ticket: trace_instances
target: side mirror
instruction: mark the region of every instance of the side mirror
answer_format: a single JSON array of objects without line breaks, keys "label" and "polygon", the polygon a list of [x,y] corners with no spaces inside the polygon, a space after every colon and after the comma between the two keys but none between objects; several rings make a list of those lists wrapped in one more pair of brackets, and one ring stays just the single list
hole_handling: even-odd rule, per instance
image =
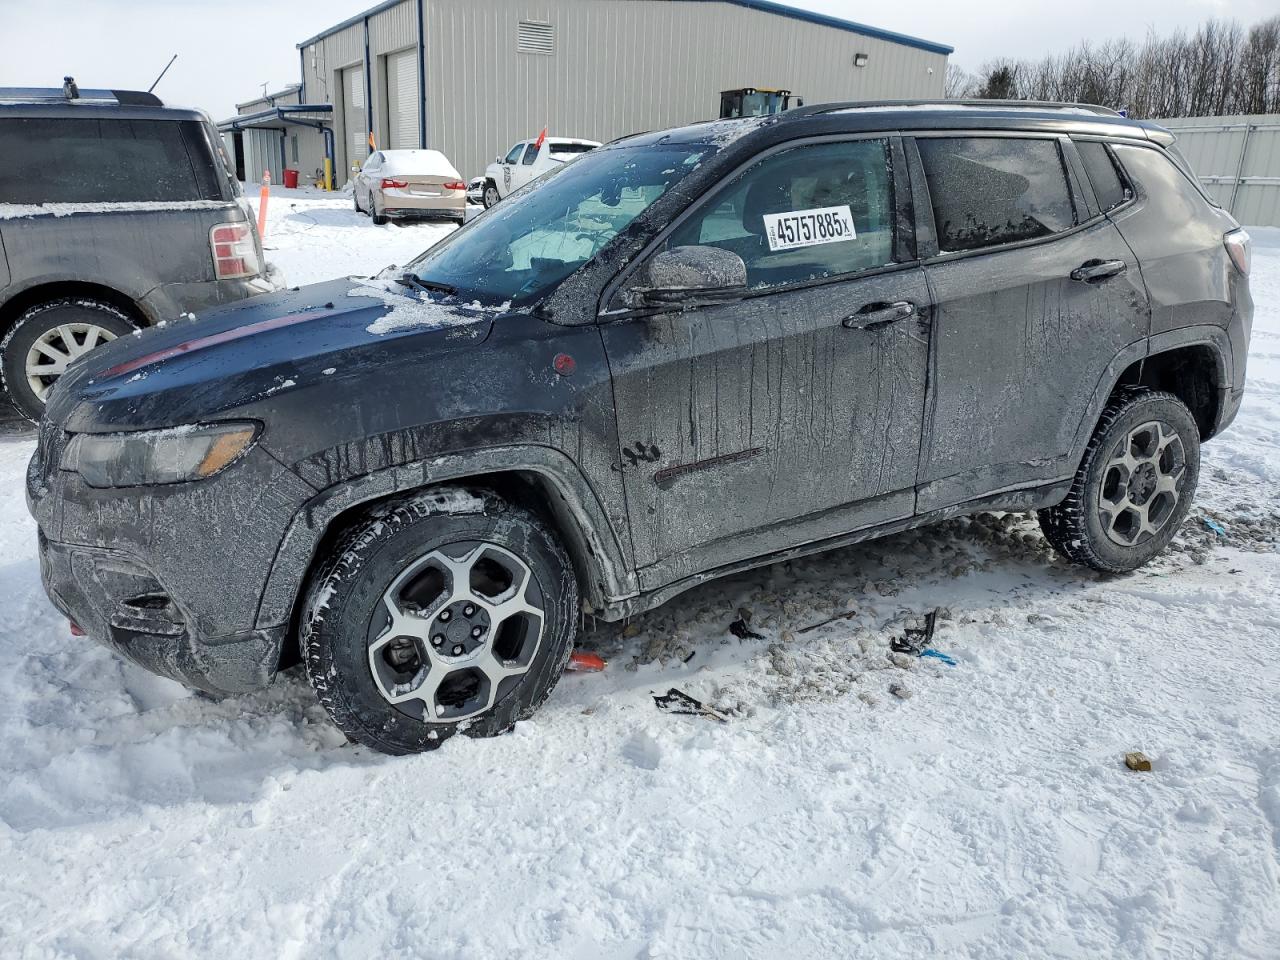
[{"label": "side mirror", "polygon": [[660,303],[673,303],[688,299],[727,297],[743,292],[747,286],[746,266],[742,258],[731,251],[711,246],[691,245],[678,247],[656,254],[650,261],[645,278],[641,285],[628,291],[631,307]]}]

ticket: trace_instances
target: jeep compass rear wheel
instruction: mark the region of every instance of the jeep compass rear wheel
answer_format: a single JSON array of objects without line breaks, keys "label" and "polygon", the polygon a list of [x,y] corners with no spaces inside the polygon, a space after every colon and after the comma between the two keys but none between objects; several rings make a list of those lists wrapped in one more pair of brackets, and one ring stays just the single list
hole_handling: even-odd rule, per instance
[{"label": "jeep compass rear wheel", "polygon": [[460,729],[477,736],[497,735],[532,713],[550,693],[572,651],[578,592],[571,565],[556,537],[539,517],[490,493],[447,488],[388,505],[347,532],[311,582],[302,625],[302,643],[309,679],[334,722],[353,740],[383,752],[400,754],[431,749]]},{"label": "jeep compass rear wheel", "polygon": [[0,375],[11,402],[28,419],[37,420],[41,417],[49,391],[71,362],[103,343],[134,331],[136,327],[124,312],[110,304],[85,298],[67,298],[33,306],[22,314],[0,344]]},{"label": "jeep compass rear wheel", "polygon": [[1145,564],[1169,544],[1188,512],[1196,488],[1199,463],[1199,431],[1191,413],[1182,401],[1172,394],[1130,387],[1113,399],[1106,408],[1066,498],[1056,506],[1039,512],[1040,524],[1051,545],[1066,558],[1104,572],[1125,572]]}]

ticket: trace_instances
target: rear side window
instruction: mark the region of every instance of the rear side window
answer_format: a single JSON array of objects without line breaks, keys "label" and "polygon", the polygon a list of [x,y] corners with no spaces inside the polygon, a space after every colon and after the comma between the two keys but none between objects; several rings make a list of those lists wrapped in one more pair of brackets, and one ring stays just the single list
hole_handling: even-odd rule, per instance
[{"label": "rear side window", "polygon": [[750,287],[771,287],[852,273],[885,265],[893,261],[893,198],[887,141],[878,139],[802,146],[771,155],[746,170],[674,231],[667,242],[668,249],[686,245],[710,245],[733,251],[743,257]]},{"label": "rear side window", "polygon": [[39,157],[36,176],[29,166],[16,162],[0,164],[0,202],[27,204],[218,200],[222,197],[199,123],[183,121],[27,118],[0,118],[0,158]]},{"label": "rear side window", "polygon": [[1119,173],[1105,144],[1098,142],[1083,141],[1076,144],[1101,210],[1108,211],[1127,201],[1132,195]]},{"label": "rear side window", "polygon": [[1075,226],[1074,212],[1059,148],[1055,140],[1010,138],[922,138],[917,141],[925,173],[942,253],[968,251],[1051,235]]},{"label": "rear side window", "polygon": [[526,150],[522,161],[522,165],[532,165],[538,157],[540,147],[535,143],[531,143]]},{"label": "rear side window", "polygon": [[562,143],[552,143],[550,149],[550,156],[574,156],[590,152],[596,147],[586,144]]}]

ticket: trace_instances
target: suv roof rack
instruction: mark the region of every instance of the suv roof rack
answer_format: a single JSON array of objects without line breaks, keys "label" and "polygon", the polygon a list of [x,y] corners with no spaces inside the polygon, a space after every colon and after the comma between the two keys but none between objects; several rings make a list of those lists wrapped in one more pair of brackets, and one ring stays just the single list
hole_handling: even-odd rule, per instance
[{"label": "suv roof rack", "polygon": [[72,77],[66,77],[62,88],[28,87],[0,87],[0,102],[37,102],[46,103],[69,102],[96,102],[115,103],[122,106],[164,106],[163,102],[151,92],[127,90],[95,89],[79,89]]},{"label": "suv roof rack", "polygon": [[779,116],[808,115],[873,108],[881,109],[899,107],[936,107],[940,109],[957,106],[999,109],[1019,109],[1041,112],[1064,111],[1079,111],[1107,117],[1124,118],[1123,114],[1111,108],[1093,104],[1066,102],[984,99],[902,99],[879,101],[857,101],[815,104],[786,111]]}]

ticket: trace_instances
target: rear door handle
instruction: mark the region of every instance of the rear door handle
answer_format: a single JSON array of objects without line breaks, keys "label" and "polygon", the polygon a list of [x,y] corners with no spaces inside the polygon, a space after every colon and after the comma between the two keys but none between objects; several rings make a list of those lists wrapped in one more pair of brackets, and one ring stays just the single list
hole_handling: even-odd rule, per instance
[{"label": "rear door handle", "polygon": [[1095,259],[1087,261],[1070,273],[1070,278],[1074,281],[1089,283],[1098,283],[1126,272],[1127,268],[1126,262],[1122,260],[1099,260]]},{"label": "rear door handle", "polygon": [[916,310],[915,304],[909,301],[898,301],[893,303],[877,302],[864,305],[855,313],[842,319],[842,324],[846,329],[873,329],[912,317]]}]

